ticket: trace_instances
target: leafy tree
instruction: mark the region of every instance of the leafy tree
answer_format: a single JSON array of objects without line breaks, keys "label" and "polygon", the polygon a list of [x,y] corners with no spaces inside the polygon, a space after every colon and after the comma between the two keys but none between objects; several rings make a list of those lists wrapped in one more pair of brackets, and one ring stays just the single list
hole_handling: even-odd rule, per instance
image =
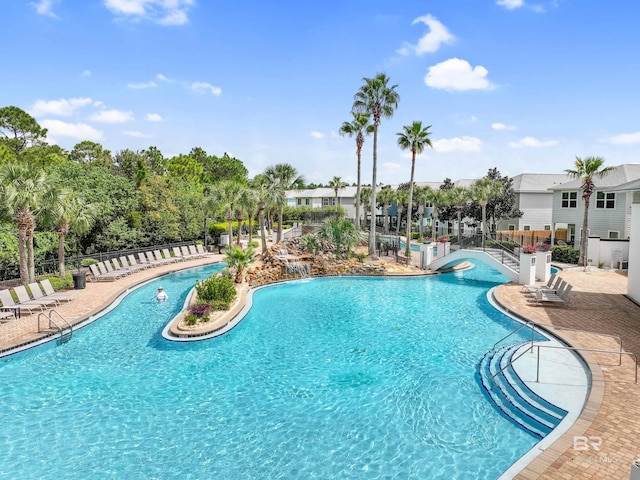
[{"label": "leafy tree", "polygon": [[416,186],[414,191],[415,199],[417,204],[418,214],[418,219],[419,237],[423,239],[423,231],[424,219],[425,205],[428,200],[428,194],[431,189],[429,186],[422,187]]},{"label": "leafy tree", "polygon": [[276,199],[280,202],[277,206],[279,215],[278,221],[277,242],[280,242],[282,237],[283,210],[286,203],[286,198],[285,191],[294,188],[302,188],[304,185],[304,177],[298,174],[297,170],[291,164],[277,164],[269,167],[265,170],[264,174],[269,180],[274,188],[280,192]]},{"label": "leafy tree", "polygon": [[365,219],[370,210],[372,190],[370,186],[361,187],[359,198],[360,200],[359,204],[364,206],[364,213]]},{"label": "leafy tree", "polygon": [[168,161],[167,168],[170,175],[181,179],[199,183],[203,173],[203,166],[189,155],[183,155],[182,154],[173,157]]},{"label": "leafy tree", "polygon": [[146,157],[146,162],[149,167],[151,174],[156,175],[164,176],[167,172],[166,161],[163,155],[159,149],[155,146],[151,146],[147,149],[139,152]]},{"label": "leafy tree", "polygon": [[222,209],[224,217],[227,222],[229,241],[230,246],[233,240],[233,221],[237,211],[243,185],[236,181],[225,180],[214,185],[211,191],[209,202],[212,207]]},{"label": "leafy tree", "polygon": [[449,200],[448,191],[444,190],[436,189],[430,189],[426,194],[427,201],[431,204],[433,208],[432,215],[432,235],[431,235],[434,240],[437,239],[437,224],[439,216],[439,210],[440,208],[449,204]]},{"label": "leafy tree", "polygon": [[375,258],[375,234],[376,216],[374,212],[376,211],[377,191],[377,151],[378,129],[382,118],[390,118],[392,117],[400,99],[399,95],[396,91],[397,85],[393,85],[389,86],[389,78],[383,73],[378,73],[374,78],[362,78],[365,83],[355,95],[352,110],[356,113],[363,113],[371,115],[373,122],[373,152],[371,210],[371,219],[369,237],[369,255]]},{"label": "leafy tree", "polygon": [[421,154],[424,150],[426,146],[432,147],[432,143],[429,137],[431,133],[429,130],[430,126],[423,127],[421,121],[415,121],[411,125],[403,126],[403,132],[397,133],[398,137],[397,142],[399,147],[403,150],[410,150],[412,154],[411,171],[408,196],[408,205],[409,211],[407,220],[406,247],[405,253],[407,258],[411,259],[411,250],[410,245],[412,221],[411,211],[413,204],[414,174],[415,170],[415,162],[416,154]]},{"label": "leafy tree", "polygon": [[[402,219],[402,215],[405,209],[408,205],[408,190],[398,188],[398,189],[395,193],[395,201],[397,208],[397,213],[396,234],[399,235],[400,231],[401,223]],[[409,242],[409,240],[406,241]]]},{"label": "leafy tree", "polygon": [[490,201],[499,197],[502,193],[502,182],[486,177],[476,181],[472,186],[470,190],[473,197],[481,207],[482,212],[482,216],[483,248],[484,246],[486,237],[490,231],[487,221],[487,206]]},{"label": "leafy tree", "polygon": [[389,231],[389,209],[391,204],[396,201],[396,192],[390,186],[386,186],[379,191],[377,195],[377,202],[375,203],[382,205],[383,221],[383,232],[388,235]]},{"label": "leafy tree", "polygon": [[343,256],[342,250],[343,246],[345,250],[344,256],[348,256],[352,249],[357,243],[360,237],[357,229],[354,223],[344,218],[333,218],[325,221],[320,230],[318,235],[334,244],[336,248],[336,256]]},{"label": "leafy tree", "polygon": [[520,218],[524,213],[516,208],[516,195],[513,186],[513,178],[506,176],[501,176],[500,172],[495,168],[489,170],[486,177],[499,182],[503,185],[501,193],[498,197],[491,199],[487,205],[487,216],[492,219],[492,223],[495,224],[501,220],[515,218]]},{"label": "leafy tree", "polygon": [[373,127],[370,123],[370,114],[364,113],[351,112],[353,118],[351,122],[343,122],[339,130],[339,134],[344,136],[355,137],[356,141],[357,169],[357,178],[356,201],[355,210],[356,208],[356,221],[359,229],[360,227],[360,213],[361,173],[361,153],[365,138],[365,135],[373,132]]},{"label": "leafy tree", "polygon": [[0,143],[5,145],[19,158],[21,153],[28,148],[43,143],[47,133],[47,129],[43,129],[31,115],[19,108],[14,106],[0,107]]},{"label": "leafy tree", "polygon": [[150,168],[148,162],[148,158],[146,155],[127,149],[119,151],[114,155],[114,170],[116,174],[129,179],[138,187],[149,178]]},{"label": "leafy tree", "polygon": [[242,183],[247,183],[247,179],[248,171],[243,162],[236,158],[224,153],[222,157],[213,156],[207,157],[206,163],[203,166],[204,175],[207,182],[213,183],[225,180],[233,180]]},{"label": "leafy tree", "polygon": [[89,141],[82,141],[74,146],[69,155],[70,160],[85,165],[93,167],[99,167],[109,169],[112,167],[111,151],[103,149],[101,144]]},{"label": "leafy tree", "polygon": [[258,220],[261,232],[262,252],[267,250],[266,238],[265,215],[265,210],[272,206],[280,203],[280,198],[284,193],[276,187],[265,175],[260,174],[255,176],[251,183],[251,186],[256,193],[257,199],[257,204]]},{"label": "leafy tree", "polygon": [[[438,213],[439,218],[447,221],[451,221],[455,219],[457,214],[456,208],[452,205],[451,205],[441,207]],[[448,176],[440,185],[439,190],[450,191],[455,188],[455,185]]]},{"label": "leafy tree", "polygon": [[581,238],[580,254],[579,265],[587,267],[588,220],[590,198],[595,189],[594,177],[602,178],[615,169],[614,167],[608,167],[602,168],[605,161],[603,157],[595,157],[591,156],[583,159],[576,157],[573,169],[566,169],[565,171],[571,178],[579,178],[582,182],[581,186],[582,192],[582,198],[584,201],[584,209],[583,224]]},{"label": "leafy tree", "polygon": [[249,247],[245,250],[238,246],[234,246],[225,252],[224,258],[229,267],[236,270],[235,283],[239,284],[242,283],[244,270],[252,263],[255,261],[255,253],[252,247]]},{"label": "leafy tree", "polygon": [[458,243],[462,242],[461,241],[461,235],[462,213],[464,208],[468,202],[472,200],[472,196],[468,189],[461,187],[455,187],[448,191],[450,202],[455,206],[457,213],[458,237]]},{"label": "leafy tree", "polygon": [[338,212],[338,200],[339,190],[349,185],[348,184],[347,182],[342,181],[341,177],[334,176],[328,183],[329,187],[330,188],[334,190],[335,196],[335,204],[336,212]]}]

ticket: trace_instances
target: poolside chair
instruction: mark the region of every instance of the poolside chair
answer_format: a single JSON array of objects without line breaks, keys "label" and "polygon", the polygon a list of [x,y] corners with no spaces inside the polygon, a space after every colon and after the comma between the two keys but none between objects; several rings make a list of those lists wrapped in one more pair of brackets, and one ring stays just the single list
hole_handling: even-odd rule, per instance
[{"label": "poolside chair", "polygon": [[112,266],[110,262],[106,261],[102,261],[97,264],[100,272],[105,275],[113,275],[117,279],[121,278],[128,274],[128,272],[122,271],[115,271]]},{"label": "poolside chair", "polygon": [[133,254],[127,254],[127,259],[130,265],[137,268],[143,269],[147,269],[151,267],[152,266],[145,262],[143,263],[138,263],[138,262]]},{"label": "poolside chair", "polygon": [[133,273],[137,272],[137,271],[145,269],[146,267],[142,265],[133,265],[129,263],[126,256],[119,256],[119,261],[123,268]]},{"label": "poolside chair", "polygon": [[173,256],[172,256],[168,248],[165,248],[161,250],[165,258],[171,258],[173,262],[176,262],[183,261],[185,260],[179,257]]},{"label": "poolside chair", "polygon": [[121,266],[117,259],[113,258],[109,261],[105,261],[105,267],[106,265],[108,271],[111,272],[118,272],[123,274],[124,275],[128,275],[132,273],[133,272],[129,269],[125,267]]},{"label": "poolside chair", "polygon": [[116,280],[116,276],[115,275],[107,274],[103,274],[99,269],[97,264],[90,264],[89,267],[92,274],[91,279],[93,281],[112,281]]},{"label": "poolside chair", "polygon": [[46,300],[53,301],[55,304],[57,306],[61,304],[60,300],[54,297],[50,297],[46,296],[44,292],[41,290],[40,286],[37,282],[33,282],[28,284],[29,289],[31,292],[31,297],[35,300]]},{"label": "poolside chair", "polygon": [[139,252],[138,255],[139,263],[146,265],[150,267],[154,267],[158,265],[153,258],[152,256],[151,258],[151,262],[150,260],[145,253],[146,252]]},{"label": "poolside chair", "polygon": [[173,247],[174,257],[175,258],[177,258],[181,260],[182,261],[186,260],[186,259],[183,255],[179,247],[175,246]]},{"label": "poolside chair", "polygon": [[196,251],[203,257],[204,257],[211,254],[211,253],[206,251],[203,246],[202,244],[196,244]]},{"label": "poolside chair", "polygon": [[[3,309],[7,310],[11,310],[15,312],[19,315],[21,314],[23,310],[29,312],[31,315],[37,307],[34,305],[24,305],[15,302],[9,290],[0,290],[0,302],[2,302]],[[38,310],[42,310],[41,306]]]},{"label": "poolside chair", "polygon": [[153,250],[153,254],[156,260],[162,264],[167,264],[176,262],[178,261],[172,258],[174,257],[169,256],[169,258],[164,258],[161,253],[160,250]]},{"label": "poolside chair", "polygon": [[30,305],[37,306],[43,311],[58,304],[58,302],[52,299],[47,300],[45,299],[32,299],[27,291],[25,286],[21,285],[13,288],[15,293],[18,298],[18,305]]},{"label": "poolside chair", "polygon": [[[1,310],[0,311],[0,323],[6,323],[8,322],[16,319],[15,311]],[[0,309],[2,308],[1,306]]]},{"label": "poolside chair", "polygon": [[190,245],[189,244],[188,249],[193,258],[203,258],[204,256],[203,254],[198,252],[195,245]]},{"label": "poolside chair", "polygon": [[157,266],[165,264],[163,260],[157,260],[154,256],[153,252],[152,251],[149,251],[145,252],[148,262],[153,266]]},{"label": "poolside chair", "polygon": [[536,305],[561,305],[566,306],[568,302],[568,296],[572,289],[572,285],[566,283],[561,287],[565,287],[556,293],[546,293],[540,290],[535,293]]},{"label": "poolside chair", "polygon": [[551,288],[552,285],[557,276],[556,274],[552,274],[549,279],[547,283],[544,285],[531,284],[529,285],[523,285],[521,290],[524,291],[530,292],[544,287]]},{"label": "poolside chair", "polygon": [[73,291],[65,292],[56,292],[51,283],[49,279],[40,280],[40,284],[46,296],[52,298],[56,298],[60,301],[64,301],[68,302],[78,298],[78,293]]},{"label": "poolside chair", "polygon": [[196,256],[195,256],[189,251],[188,246],[180,246],[181,249],[183,257],[188,260],[196,258]]}]

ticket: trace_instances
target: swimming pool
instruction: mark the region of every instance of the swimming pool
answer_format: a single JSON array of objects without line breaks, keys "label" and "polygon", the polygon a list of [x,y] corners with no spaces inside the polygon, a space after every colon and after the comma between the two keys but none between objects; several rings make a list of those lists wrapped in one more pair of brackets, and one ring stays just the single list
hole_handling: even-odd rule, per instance
[{"label": "swimming pool", "polygon": [[[168,342],[161,337],[161,329],[179,310],[194,280],[208,276],[216,267],[185,271],[150,283],[130,293],[111,313],[74,334],[72,341],[59,347],[40,347],[0,362],[0,452],[0,477],[57,479],[128,478],[392,478],[496,478],[536,443],[536,439],[516,427],[498,413],[485,398],[475,379],[476,365],[493,343],[514,328],[515,322],[488,306],[486,291],[507,279],[481,263],[474,269],[453,274],[416,278],[330,278],[288,283],[255,291],[252,310],[233,331],[217,339],[186,344]],[[168,303],[159,305],[151,299],[159,283],[170,294]]]}]

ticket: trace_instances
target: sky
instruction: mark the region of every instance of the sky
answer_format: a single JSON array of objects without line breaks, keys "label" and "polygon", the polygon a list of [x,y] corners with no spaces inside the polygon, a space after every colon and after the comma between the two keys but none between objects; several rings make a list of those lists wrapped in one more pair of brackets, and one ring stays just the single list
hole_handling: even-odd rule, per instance
[{"label": "sky", "polygon": [[[602,156],[606,166],[640,162],[640,8],[633,0],[432,0],[393,2],[386,0],[265,1],[161,0],[3,0],[0,21],[4,51],[0,65],[0,107],[14,105],[30,113],[48,131],[47,140],[69,150],[84,139],[97,142],[113,152],[158,147],[166,157],[188,153],[194,146],[221,157],[225,152],[241,160],[253,176],[278,163],[291,163],[308,182],[326,183],[335,175],[350,183],[356,182],[357,165],[355,139],[338,135],[342,122],[350,121],[354,95],[369,77],[385,72],[401,98],[393,117],[379,124],[377,182],[395,184],[410,181],[411,153],[397,147],[397,133],[415,120],[430,126],[432,145],[416,158],[415,181],[480,178],[495,166],[503,176],[525,173],[559,173],[573,166],[576,157]],[[373,138],[367,136],[362,155],[362,182],[371,183]]]}]

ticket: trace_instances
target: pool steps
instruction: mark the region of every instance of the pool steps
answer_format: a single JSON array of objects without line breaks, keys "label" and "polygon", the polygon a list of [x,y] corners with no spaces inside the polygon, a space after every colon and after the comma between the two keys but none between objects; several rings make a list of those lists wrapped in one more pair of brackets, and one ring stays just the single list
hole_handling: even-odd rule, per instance
[{"label": "pool steps", "polygon": [[[560,423],[567,413],[567,411],[556,406],[534,393],[521,379],[511,363],[517,355],[530,346],[530,342],[505,345],[490,351],[485,354],[478,366],[478,376],[484,392],[501,414],[528,432],[539,438],[543,438],[549,433]],[[504,370],[492,379],[492,375],[504,368]]]}]

